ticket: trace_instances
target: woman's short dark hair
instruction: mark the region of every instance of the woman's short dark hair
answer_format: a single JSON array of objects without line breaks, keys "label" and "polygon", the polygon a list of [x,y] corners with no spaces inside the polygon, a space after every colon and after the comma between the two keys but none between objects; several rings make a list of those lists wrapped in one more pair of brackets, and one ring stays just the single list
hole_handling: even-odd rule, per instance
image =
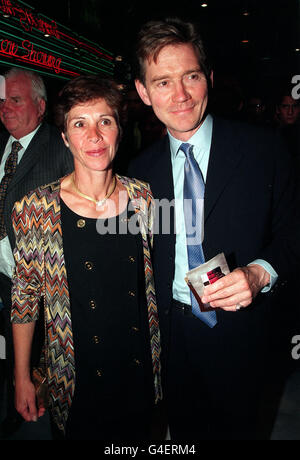
[{"label": "woman's short dark hair", "polygon": [[202,39],[194,24],[189,22],[185,22],[178,18],[166,18],[168,19],[157,21],[152,21],[148,22],[143,26],[138,35],[136,50],[136,78],[139,79],[145,86],[145,64],[146,60],[153,59],[155,63],[160,52],[166,45],[191,44],[194,48],[198,56],[200,66],[206,77],[208,82],[210,78],[211,69],[208,62]]},{"label": "woman's short dark hair", "polygon": [[121,130],[121,121],[123,106],[123,99],[121,91],[116,82],[112,79],[97,75],[83,75],[69,81],[59,93],[58,100],[55,109],[55,123],[62,132],[66,132],[66,124],[67,116],[71,109],[76,105],[94,101],[97,99],[104,99],[109,107],[113,110],[120,132]]}]

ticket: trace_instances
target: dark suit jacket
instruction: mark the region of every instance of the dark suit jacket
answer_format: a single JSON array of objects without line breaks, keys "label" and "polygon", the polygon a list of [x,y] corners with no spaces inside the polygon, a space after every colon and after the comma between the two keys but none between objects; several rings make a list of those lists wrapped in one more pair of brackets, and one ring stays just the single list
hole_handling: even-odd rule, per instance
[{"label": "dark suit jacket", "polygon": [[[284,285],[291,271],[299,259],[299,223],[293,210],[294,201],[293,173],[290,167],[290,159],[280,138],[269,131],[235,122],[214,118],[212,140],[205,192],[205,228],[203,249],[207,261],[222,251],[224,252],[231,269],[246,265],[255,259],[260,258],[269,262],[280,276],[276,286]],[[167,136],[143,152],[130,166],[129,175],[149,182],[155,199],[173,200],[174,196],[169,141]],[[153,257],[155,281],[162,334],[166,344],[168,340],[169,324],[168,316],[172,298],[172,283],[174,275],[175,249],[175,234],[167,235],[159,234],[155,236]],[[251,307],[241,311],[241,314],[230,314],[221,310],[217,311],[218,326],[240,334],[252,329],[250,322],[255,326],[258,320],[262,327],[275,287],[270,294],[259,294]]]},{"label": "dark suit jacket", "polygon": [[[6,197],[4,210],[6,227],[12,249],[14,249],[15,243],[15,239],[11,221],[11,214],[14,203],[22,198],[29,192],[40,186],[51,182],[71,172],[74,168],[72,154],[65,146],[59,132],[56,128],[45,123],[43,123],[31,141],[25,152],[14,176],[9,186]],[[7,141],[9,137],[9,133],[2,133],[0,136],[0,161],[1,161]]]}]

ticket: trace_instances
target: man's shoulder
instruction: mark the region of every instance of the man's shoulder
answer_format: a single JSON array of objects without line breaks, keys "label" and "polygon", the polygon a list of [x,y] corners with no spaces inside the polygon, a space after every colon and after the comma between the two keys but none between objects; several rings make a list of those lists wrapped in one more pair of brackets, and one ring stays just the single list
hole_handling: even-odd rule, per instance
[{"label": "man's shoulder", "polygon": [[130,176],[134,175],[140,171],[144,172],[150,168],[150,171],[153,166],[159,164],[163,154],[168,154],[169,150],[169,140],[167,135],[162,138],[155,142],[143,150],[130,162],[128,170]]},{"label": "man's shoulder", "polygon": [[42,139],[56,141],[63,143],[62,137],[60,132],[57,127],[53,125],[46,122],[43,122],[40,127],[36,133],[34,137],[38,139]]},{"label": "man's shoulder", "polygon": [[231,135],[232,134],[240,138],[253,138],[260,137],[265,138],[276,137],[276,130],[272,126],[266,125],[254,125],[244,121],[227,119],[219,117],[214,117],[214,129],[217,134],[220,131],[227,133]]},{"label": "man's shoulder", "polygon": [[279,156],[286,155],[286,147],[282,136],[275,130],[273,126],[266,125],[260,126],[241,121],[222,119],[223,118],[214,117],[213,142],[219,148],[222,144],[222,148],[226,150],[243,152],[253,157],[253,161],[257,156],[262,160],[270,161],[279,155]]}]

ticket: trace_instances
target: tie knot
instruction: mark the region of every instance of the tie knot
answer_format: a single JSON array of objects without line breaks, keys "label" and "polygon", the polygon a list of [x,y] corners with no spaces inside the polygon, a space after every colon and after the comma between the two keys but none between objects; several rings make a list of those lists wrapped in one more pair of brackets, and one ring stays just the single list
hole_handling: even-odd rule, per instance
[{"label": "tie knot", "polygon": [[182,143],[179,149],[183,151],[186,156],[189,156],[192,152],[193,154],[193,145],[192,145],[188,143]]},{"label": "tie knot", "polygon": [[15,141],[12,144],[12,152],[14,153],[18,153],[20,149],[21,150],[22,149],[22,145],[19,143],[21,142]]}]

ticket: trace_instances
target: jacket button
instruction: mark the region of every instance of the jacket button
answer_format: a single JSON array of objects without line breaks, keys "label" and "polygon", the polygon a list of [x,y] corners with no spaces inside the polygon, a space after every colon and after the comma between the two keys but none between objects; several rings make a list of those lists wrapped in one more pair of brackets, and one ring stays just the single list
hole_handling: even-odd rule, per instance
[{"label": "jacket button", "polygon": [[99,378],[102,377],[102,370],[101,372],[98,368],[96,371],[96,374]]},{"label": "jacket button", "polygon": [[93,341],[95,344],[99,344],[100,342],[100,338],[97,336],[95,336],[93,337]]},{"label": "jacket button", "polygon": [[129,256],[128,258],[131,263],[134,263],[136,259],[135,258],[134,256]]},{"label": "jacket button", "polygon": [[95,301],[93,300],[92,299],[89,303],[90,308],[93,310],[95,310],[97,306]]},{"label": "jacket button", "polygon": [[77,227],[80,228],[84,228],[86,224],[85,220],[83,219],[79,219],[77,222]]},{"label": "jacket button", "polygon": [[94,266],[92,262],[86,261],[85,264],[85,268],[89,271],[93,270],[93,266]]},{"label": "jacket button", "polygon": [[134,297],[135,297],[135,293],[136,292],[130,291],[128,292],[129,296]]},{"label": "jacket button", "polygon": [[141,363],[138,359],[134,359],[133,361],[136,366],[140,366],[141,364]]},{"label": "jacket button", "polygon": [[133,326],[131,329],[135,332],[139,332],[139,328]]}]

